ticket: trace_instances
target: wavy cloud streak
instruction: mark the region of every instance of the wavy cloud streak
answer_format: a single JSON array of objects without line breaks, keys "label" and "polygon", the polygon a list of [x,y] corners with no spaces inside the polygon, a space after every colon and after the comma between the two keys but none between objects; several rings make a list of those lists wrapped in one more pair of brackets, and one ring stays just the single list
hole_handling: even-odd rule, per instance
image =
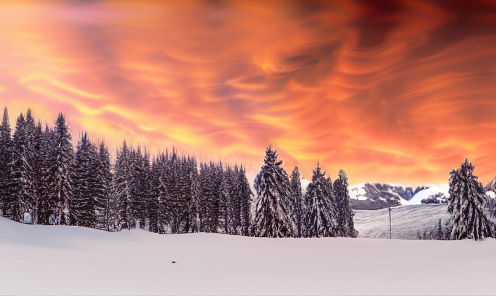
[{"label": "wavy cloud streak", "polygon": [[5,0],[0,2],[0,62],[0,102],[10,108],[12,117],[31,106],[38,118],[51,121],[60,109],[71,119],[73,134],[86,129],[94,138],[107,140],[114,149],[125,137],[134,145],[146,145],[152,153],[174,145],[183,151],[229,162],[240,162],[255,169],[260,165],[265,147],[270,143],[278,147],[288,169],[297,164],[308,178],[318,159],[326,169],[334,174],[341,168],[346,170],[352,182],[379,181],[411,184],[447,182],[448,173],[467,156],[473,160],[483,181],[487,181],[496,174],[496,50],[496,3],[492,1],[281,1],[145,1],[109,0],[93,1]]}]

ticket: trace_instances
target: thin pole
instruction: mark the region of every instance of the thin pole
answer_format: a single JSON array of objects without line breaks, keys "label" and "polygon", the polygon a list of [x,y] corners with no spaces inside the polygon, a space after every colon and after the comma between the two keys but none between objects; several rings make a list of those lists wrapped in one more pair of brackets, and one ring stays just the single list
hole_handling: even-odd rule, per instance
[{"label": "thin pole", "polygon": [[391,231],[392,233],[391,228],[392,230],[391,223],[391,209],[392,208],[388,207],[389,211],[389,220],[390,224],[389,222],[390,226],[390,240],[391,238]]}]

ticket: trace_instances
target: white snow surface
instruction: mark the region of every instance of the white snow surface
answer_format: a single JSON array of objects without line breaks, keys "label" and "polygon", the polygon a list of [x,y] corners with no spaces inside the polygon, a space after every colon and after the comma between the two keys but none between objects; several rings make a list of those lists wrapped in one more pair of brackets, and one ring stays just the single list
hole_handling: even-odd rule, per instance
[{"label": "white snow surface", "polygon": [[383,295],[422,294],[444,294],[457,295],[496,294],[496,287],[493,283],[496,272],[496,239],[490,239],[480,242],[469,241],[433,241],[370,239],[363,238],[277,239],[253,238],[215,234],[158,235],[141,230],[135,230],[112,233],[80,227],[27,225],[0,218],[0,294],[103,295],[151,295],[196,295],[200,294],[231,295],[323,295],[379,294]]},{"label": "white snow surface", "polygon": [[445,197],[449,197],[449,184],[443,184],[441,185],[425,185],[429,187],[430,188],[422,190],[413,196],[411,200],[407,201],[406,200],[406,204],[412,205],[413,204],[421,204],[421,200],[424,199],[428,198],[429,196],[434,195],[440,193],[444,193]]}]

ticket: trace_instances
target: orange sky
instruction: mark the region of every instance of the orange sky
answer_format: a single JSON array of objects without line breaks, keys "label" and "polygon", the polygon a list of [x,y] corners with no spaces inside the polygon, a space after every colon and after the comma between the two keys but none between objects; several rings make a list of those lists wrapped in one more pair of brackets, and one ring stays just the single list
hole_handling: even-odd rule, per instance
[{"label": "orange sky", "polygon": [[347,172],[352,184],[370,181],[415,185],[427,183],[447,183],[448,173],[468,156],[476,166],[476,173],[484,183],[496,176],[496,1],[245,1],[221,1],[31,0],[1,0],[0,8],[0,105],[9,107],[12,123],[19,113],[31,107],[36,117],[51,124],[60,110],[68,116],[75,140],[81,130],[87,130],[93,139],[104,139],[114,151],[124,138],[134,145],[146,145],[151,152],[175,146],[184,152],[232,163],[237,162],[256,169],[260,166],[266,146],[270,143],[278,148],[288,170],[297,164],[308,179],[317,160],[334,178],[340,168]]}]

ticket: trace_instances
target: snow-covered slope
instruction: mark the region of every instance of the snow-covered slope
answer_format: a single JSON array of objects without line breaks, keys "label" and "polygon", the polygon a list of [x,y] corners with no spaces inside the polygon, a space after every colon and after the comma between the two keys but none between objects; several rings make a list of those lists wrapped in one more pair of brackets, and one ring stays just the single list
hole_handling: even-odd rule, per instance
[{"label": "snow-covered slope", "polygon": [[[442,221],[442,227],[445,228],[445,223],[449,221],[450,217],[447,212],[447,204],[420,204],[418,205],[407,205],[391,208],[392,232],[392,238],[403,239],[417,239],[417,234],[430,231],[437,227],[440,218]],[[389,238],[389,217],[388,208],[376,210],[356,210],[354,219],[355,227],[359,232],[359,237],[370,238]]]},{"label": "snow-covered slope", "polygon": [[488,239],[482,242],[466,241],[432,241],[334,238],[320,239],[274,239],[252,238],[214,234],[158,235],[139,230],[125,231],[114,233],[76,227],[22,225],[0,217],[0,294],[102,295],[151,295],[187,294],[226,295],[285,294],[289,295],[374,294],[388,295],[415,294],[449,294],[454,295],[496,294],[496,286],[492,284],[496,273],[496,240]]},{"label": "snow-covered slope", "polygon": [[427,185],[428,188],[418,192],[418,193],[413,196],[411,200],[408,201],[404,204],[420,204],[423,199],[427,199],[429,196],[433,196],[440,193],[443,193],[445,197],[449,197],[449,186],[448,184],[445,184],[441,185]]}]

